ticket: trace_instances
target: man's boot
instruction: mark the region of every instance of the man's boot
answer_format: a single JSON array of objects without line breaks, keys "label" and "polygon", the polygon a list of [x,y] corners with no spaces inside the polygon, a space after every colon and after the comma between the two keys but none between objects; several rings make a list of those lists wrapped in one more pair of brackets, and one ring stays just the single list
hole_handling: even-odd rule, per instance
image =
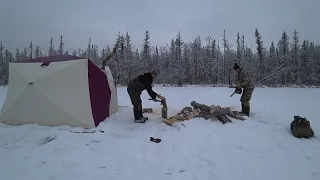
[{"label": "man's boot", "polygon": [[242,108],[240,113],[244,114],[245,112],[245,108],[243,102],[241,105]]},{"label": "man's boot", "polygon": [[246,105],[244,106],[245,108],[245,113],[243,113],[249,117],[250,115],[250,105]]},{"label": "man's boot", "polygon": [[148,120],[148,117],[144,117],[142,111],[142,105],[140,105],[141,109],[140,114],[142,121],[144,121],[144,122]]},{"label": "man's boot", "polygon": [[134,122],[137,123],[144,123],[146,121],[145,117],[142,116],[142,107],[140,103],[139,105],[135,106],[134,109],[134,115],[135,119]]},{"label": "man's boot", "polygon": [[141,120],[140,111],[138,106],[134,106],[133,110],[134,114],[134,122],[139,122]]}]

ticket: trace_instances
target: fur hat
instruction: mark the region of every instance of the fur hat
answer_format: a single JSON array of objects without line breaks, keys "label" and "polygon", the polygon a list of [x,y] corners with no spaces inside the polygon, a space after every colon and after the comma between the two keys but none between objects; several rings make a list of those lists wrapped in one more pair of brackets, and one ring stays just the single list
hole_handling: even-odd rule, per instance
[{"label": "fur hat", "polygon": [[237,63],[235,63],[233,69],[236,70],[240,68],[239,64]]}]

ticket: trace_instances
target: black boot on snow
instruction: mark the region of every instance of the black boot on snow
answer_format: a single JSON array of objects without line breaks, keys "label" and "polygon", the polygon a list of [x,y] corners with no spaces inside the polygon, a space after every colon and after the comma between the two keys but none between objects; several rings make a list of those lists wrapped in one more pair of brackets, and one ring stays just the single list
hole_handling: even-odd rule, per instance
[{"label": "black boot on snow", "polygon": [[249,117],[250,115],[250,105],[246,105],[245,107],[244,105],[244,111],[245,109],[244,114]]},{"label": "black boot on snow", "polygon": [[148,117],[144,117],[143,114],[142,109],[142,105],[140,104],[141,109],[140,114],[141,118],[143,121],[147,121],[148,119]]},{"label": "black boot on snow", "polygon": [[142,110],[141,105],[136,106],[138,107],[134,107],[134,115],[135,119],[134,122],[137,123],[143,123],[148,119],[144,119],[146,118],[142,116]]},{"label": "black boot on snow", "polygon": [[241,114],[245,114],[245,107],[243,103],[241,105],[241,113],[240,111]]}]

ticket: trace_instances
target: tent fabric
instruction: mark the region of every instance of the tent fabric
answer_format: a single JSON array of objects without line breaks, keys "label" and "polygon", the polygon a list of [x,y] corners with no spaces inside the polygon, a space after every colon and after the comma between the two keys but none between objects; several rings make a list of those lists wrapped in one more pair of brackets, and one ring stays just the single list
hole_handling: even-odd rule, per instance
[{"label": "tent fabric", "polygon": [[109,67],[105,67],[108,71],[105,73],[95,64],[91,60],[73,56],[53,56],[17,62],[11,62],[9,65],[9,84],[6,98],[0,114],[0,122],[13,125],[34,124],[54,126],[65,125],[88,128],[92,128],[97,126],[108,117],[112,114],[118,111],[117,93]]}]

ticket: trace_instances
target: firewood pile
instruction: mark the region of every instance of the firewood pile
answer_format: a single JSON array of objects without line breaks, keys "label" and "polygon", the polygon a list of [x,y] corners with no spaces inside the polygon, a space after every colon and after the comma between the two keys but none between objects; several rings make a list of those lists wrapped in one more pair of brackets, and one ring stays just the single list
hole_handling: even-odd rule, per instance
[{"label": "firewood pile", "polygon": [[208,120],[208,119],[213,120],[218,120],[222,123],[224,124],[232,122],[230,118],[232,118],[240,120],[245,120],[244,115],[241,113],[237,111],[232,111],[230,107],[223,107],[216,105],[212,105],[210,106],[203,104],[198,103],[192,100],[191,105],[193,107],[184,107],[180,112],[173,116],[167,119],[164,119],[163,122],[169,125],[171,125],[175,123],[175,122],[179,122],[187,120],[190,120],[194,118],[201,117]]}]

